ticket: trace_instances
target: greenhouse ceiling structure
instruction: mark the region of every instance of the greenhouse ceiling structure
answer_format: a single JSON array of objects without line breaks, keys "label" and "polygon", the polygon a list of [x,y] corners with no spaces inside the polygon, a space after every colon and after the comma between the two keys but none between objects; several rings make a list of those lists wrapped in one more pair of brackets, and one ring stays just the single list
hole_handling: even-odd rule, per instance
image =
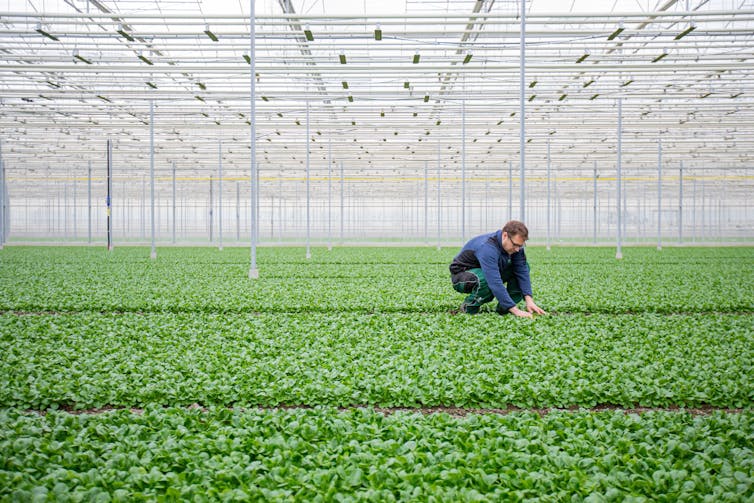
[{"label": "greenhouse ceiling structure", "polygon": [[2,162],[3,240],[101,243],[110,232],[116,242],[143,242],[152,236],[161,242],[249,243],[250,236],[260,242],[398,242],[457,243],[477,233],[497,229],[510,217],[527,221],[534,242],[581,241],[750,242],[754,234],[754,169],[754,0],[446,0],[440,1],[248,0],[4,0],[0,6],[0,158]]}]

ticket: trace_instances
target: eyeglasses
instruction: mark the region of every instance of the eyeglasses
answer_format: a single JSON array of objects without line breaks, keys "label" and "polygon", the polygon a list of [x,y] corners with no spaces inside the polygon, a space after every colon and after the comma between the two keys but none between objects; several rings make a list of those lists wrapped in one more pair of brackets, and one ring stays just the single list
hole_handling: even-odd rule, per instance
[{"label": "eyeglasses", "polygon": [[508,238],[511,244],[515,247],[520,249],[521,248],[524,246],[525,246],[525,241],[521,243],[516,243],[510,235],[509,234]]}]

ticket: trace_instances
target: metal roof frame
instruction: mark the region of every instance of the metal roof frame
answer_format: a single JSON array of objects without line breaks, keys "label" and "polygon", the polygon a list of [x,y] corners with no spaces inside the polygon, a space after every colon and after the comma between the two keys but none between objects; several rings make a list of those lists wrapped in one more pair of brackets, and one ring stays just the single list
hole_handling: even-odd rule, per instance
[{"label": "metal roof frame", "polygon": [[[258,160],[263,177],[271,181],[301,171],[308,145],[316,174],[328,169],[325,143],[331,142],[334,161],[345,163],[354,175],[394,180],[383,194],[406,195],[400,181],[413,179],[426,162],[436,162],[438,141],[449,178],[461,161],[462,142],[469,179],[493,176],[519,157],[519,19],[514,2],[454,2],[447,12],[428,12],[415,2],[407,2],[403,13],[364,14],[264,12],[256,16],[256,123]],[[115,12],[116,2],[96,2],[98,12],[77,12],[71,8],[36,13],[28,6],[0,13],[0,138],[3,160],[17,184],[26,179],[31,192],[38,173],[83,176],[86,161],[103,159],[105,138],[113,139],[117,161],[138,178],[147,172],[149,101],[155,104],[156,162],[163,169],[176,161],[189,177],[210,173],[217,162],[217,143],[221,138],[226,175],[238,178],[249,177],[249,19],[245,12],[214,13],[200,8],[179,12],[161,9],[157,0],[138,4],[139,10]],[[605,11],[539,12],[532,5],[526,21],[526,170],[536,177],[544,174],[547,138],[563,178],[591,171],[595,162],[605,171],[615,165],[616,98],[622,99],[626,173],[639,175],[655,168],[655,146],[661,138],[665,163],[687,162],[713,172],[724,169],[733,178],[751,169],[754,138],[754,1],[740,0],[735,6],[725,1],[664,2],[652,10]],[[306,106],[310,109],[310,138],[306,138]]]}]

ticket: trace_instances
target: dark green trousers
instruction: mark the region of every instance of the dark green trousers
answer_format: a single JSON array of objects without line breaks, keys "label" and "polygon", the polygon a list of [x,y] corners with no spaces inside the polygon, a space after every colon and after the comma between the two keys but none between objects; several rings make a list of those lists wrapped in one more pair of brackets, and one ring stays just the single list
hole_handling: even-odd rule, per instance
[{"label": "dark green trousers", "polygon": [[[490,290],[482,268],[475,268],[452,275],[453,288],[460,293],[468,293],[461,307],[462,311],[471,314],[475,314],[479,312],[481,305],[490,302],[494,299],[494,295]],[[511,269],[503,272],[502,279],[509,294],[514,302],[519,303],[523,298],[523,294]],[[499,314],[506,314],[507,310],[503,309],[498,303],[496,310]],[[527,261],[527,268],[531,268]]]}]

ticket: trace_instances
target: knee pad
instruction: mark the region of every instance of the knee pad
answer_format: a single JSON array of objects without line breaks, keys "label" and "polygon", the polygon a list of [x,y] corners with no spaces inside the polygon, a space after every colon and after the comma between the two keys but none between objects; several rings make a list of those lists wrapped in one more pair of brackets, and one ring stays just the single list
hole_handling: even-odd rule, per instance
[{"label": "knee pad", "polygon": [[479,278],[474,274],[470,272],[461,272],[456,276],[455,280],[455,284],[459,285],[461,293],[470,293],[479,287]]}]

